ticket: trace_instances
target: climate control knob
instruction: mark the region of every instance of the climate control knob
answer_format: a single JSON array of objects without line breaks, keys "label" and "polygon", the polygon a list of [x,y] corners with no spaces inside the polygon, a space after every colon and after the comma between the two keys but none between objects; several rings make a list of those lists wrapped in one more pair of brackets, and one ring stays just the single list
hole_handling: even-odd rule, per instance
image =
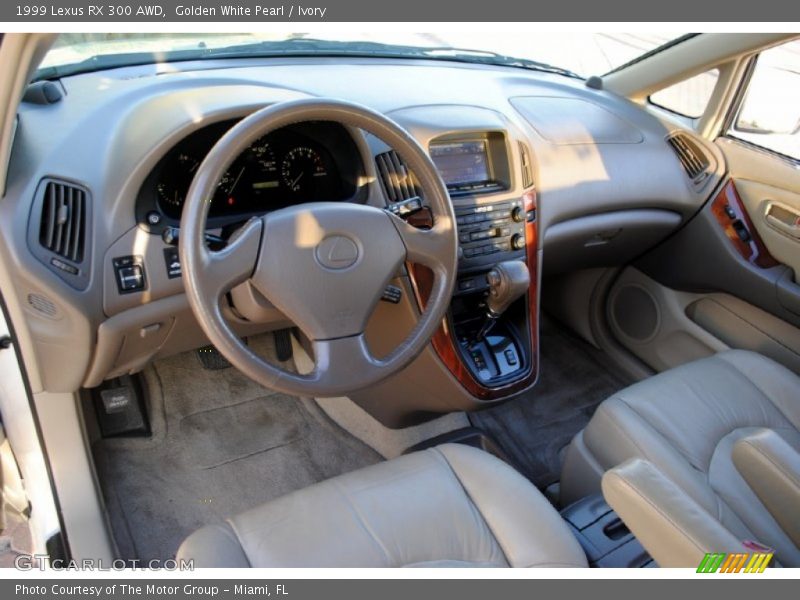
[{"label": "climate control knob", "polygon": [[523,235],[519,234],[514,234],[511,240],[511,245],[512,249],[517,250],[521,250],[525,248],[525,240]]},{"label": "climate control knob", "polygon": [[522,222],[524,219],[524,212],[521,207],[517,206],[512,209],[511,213],[511,217],[514,222]]}]

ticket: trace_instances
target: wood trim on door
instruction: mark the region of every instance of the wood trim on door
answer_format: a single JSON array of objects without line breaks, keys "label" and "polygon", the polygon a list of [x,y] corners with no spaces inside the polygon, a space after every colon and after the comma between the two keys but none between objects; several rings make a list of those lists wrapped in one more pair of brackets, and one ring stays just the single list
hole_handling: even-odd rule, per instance
[{"label": "wood trim on door", "polygon": [[[729,180],[713,200],[711,204],[711,212],[739,254],[747,261],[761,268],[770,268],[780,264],[769,252],[753,223],[740,197],[733,180]],[[737,222],[741,231],[741,227],[747,231],[749,238],[742,239],[737,230]]]}]

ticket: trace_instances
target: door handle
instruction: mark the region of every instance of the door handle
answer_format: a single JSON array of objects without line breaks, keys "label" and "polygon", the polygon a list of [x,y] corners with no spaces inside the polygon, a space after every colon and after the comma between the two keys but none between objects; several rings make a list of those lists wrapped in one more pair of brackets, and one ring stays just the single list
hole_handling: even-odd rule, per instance
[{"label": "door handle", "polygon": [[783,204],[777,203],[773,201],[769,201],[764,212],[766,222],[775,229],[796,239],[800,239],[800,212]]}]

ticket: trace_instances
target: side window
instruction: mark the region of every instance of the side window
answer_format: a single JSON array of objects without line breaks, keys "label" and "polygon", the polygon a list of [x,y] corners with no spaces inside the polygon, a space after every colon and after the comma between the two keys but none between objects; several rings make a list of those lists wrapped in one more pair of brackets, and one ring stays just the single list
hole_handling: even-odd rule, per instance
[{"label": "side window", "polygon": [[800,40],[796,40],[762,52],[759,56],[741,107],[732,127],[729,131],[729,135],[800,161]]},{"label": "side window", "polygon": [[675,113],[691,118],[698,118],[702,116],[710,100],[718,79],[719,73],[717,69],[713,69],[679,82],[652,94],[649,102]]}]

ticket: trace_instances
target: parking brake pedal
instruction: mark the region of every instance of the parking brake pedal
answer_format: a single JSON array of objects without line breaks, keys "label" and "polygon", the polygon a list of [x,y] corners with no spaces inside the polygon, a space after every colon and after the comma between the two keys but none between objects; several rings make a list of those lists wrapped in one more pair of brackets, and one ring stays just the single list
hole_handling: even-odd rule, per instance
[{"label": "parking brake pedal", "polygon": [[104,438],[123,436],[146,436],[150,434],[150,428],[146,411],[143,391],[139,377],[123,376],[108,381],[99,387],[92,389],[91,392],[101,432]]}]

